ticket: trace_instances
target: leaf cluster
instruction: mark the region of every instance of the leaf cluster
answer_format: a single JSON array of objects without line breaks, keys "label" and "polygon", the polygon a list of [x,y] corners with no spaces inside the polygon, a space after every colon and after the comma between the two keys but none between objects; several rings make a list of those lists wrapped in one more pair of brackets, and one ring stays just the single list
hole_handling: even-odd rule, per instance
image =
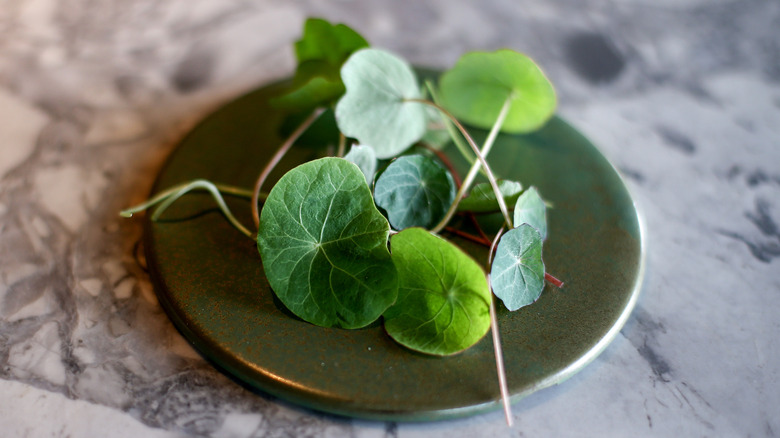
[{"label": "leaf cluster", "polygon": [[[536,301],[545,285],[541,246],[547,232],[545,204],[534,187],[525,190],[519,182],[494,178],[485,157],[499,132],[530,132],[542,126],[555,110],[555,90],[538,67],[526,56],[510,50],[467,53],[429,89],[437,102],[426,100],[411,65],[391,53],[369,47],[363,38],[347,27],[315,19],[306,22],[302,39],[295,44],[299,66],[289,92],[277,99],[277,104],[301,108],[334,105],[336,122],[344,140],[354,143],[344,158],[332,157],[308,162],[289,171],[269,192],[260,214],[257,243],[267,278],[278,298],[298,317],[324,327],[362,328],[382,316],[387,333],[404,347],[441,356],[460,352],[477,342],[490,329],[491,290],[512,311]],[[480,264],[454,244],[437,234],[455,214],[476,214],[504,210],[505,224],[511,229],[500,237],[492,263]],[[460,187],[445,163],[429,155],[406,153],[414,145],[431,138],[441,139],[443,121],[456,141],[472,146],[473,169]],[[493,131],[481,148],[476,145],[461,122]],[[470,187],[479,170],[488,176],[488,181]],[[507,205],[515,207],[510,218]]]}]

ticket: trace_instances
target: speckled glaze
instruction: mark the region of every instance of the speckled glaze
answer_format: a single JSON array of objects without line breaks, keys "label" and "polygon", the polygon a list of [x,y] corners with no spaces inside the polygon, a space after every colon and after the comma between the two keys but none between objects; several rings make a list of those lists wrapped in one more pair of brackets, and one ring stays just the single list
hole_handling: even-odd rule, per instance
[{"label": "speckled glaze", "polygon": [[[444,358],[421,355],[398,346],[385,333],[379,321],[360,331],[316,327],[295,317],[275,298],[266,281],[254,242],[231,227],[206,195],[187,195],[156,223],[147,222],[145,243],[150,271],[161,304],[184,336],[212,363],[250,387],[314,409],[355,417],[394,420],[432,420],[467,415],[499,407],[499,397],[491,337],[487,337],[462,354]],[[634,204],[618,174],[590,142],[557,117],[539,132],[525,136],[501,136],[489,158],[497,174],[535,186],[554,207],[549,214],[550,236],[543,249],[547,270],[567,282],[561,291],[548,285],[537,302],[512,314],[499,305],[499,325],[504,347],[508,384],[514,401],[534,391],[561,382],[586,365],[611,341],[625,322],[636,301],[641,284],[644,263],[641,226]],[[180,144],[160,173],[155,192],[195,177],[250,188],[256,175],[281,141],[285,115],[268,107],[267,100],[285,86],[278,84],[253,92],[221,108],[195,128]],[[283,171],[320,153],[309,146],[330,141],[327,117],[282,163],[271,181],[280,177]],[[235,198],[228,203],[241,220],[249,224],[247,201]],[[485,260],[486,248],[458,241],[479,260]],[[481,218],[487,227],[496,218]]]}]

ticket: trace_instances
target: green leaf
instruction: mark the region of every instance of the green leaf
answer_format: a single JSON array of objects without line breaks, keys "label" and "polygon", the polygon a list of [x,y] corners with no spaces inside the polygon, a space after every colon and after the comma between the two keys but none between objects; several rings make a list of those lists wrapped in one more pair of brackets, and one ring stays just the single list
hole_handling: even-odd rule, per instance
[{"label": "green leaf", "polygon": [[399,293],[397,302],[384,313],[385,330],[395,340],[408,348],[428,354],[447,355],[459,352],[473,345],[483,337],[490,327],[489,305],[490,295],[484,271],[474,260],[452,244],[422,229],[409,228],[391,237],[392,256],[398,269],[399,281]]},{"label": "green leaf", "polygon": [[296,56],[298,61],[298,65],[289,91],[283,95],[271,100],[272,105],[283,108],[294,109],[303,109],[330,104],[342,95],[345,89],[340,77],[340,69],[344,62],[353,52],[368,46],[367,41],[355,31],[343,24],[334,25],[323,19],[311,18],[305,22],[302,38],[295,43]]},{"label": "green leaf", "polygon": [[341,76],[346,87],[346,92],[336,106],[336,117],[339,128],[346,136],[356,138],[362,144],[369,145],[374,148],[378,159],[386,159],[397,155],[422,138],[426,130],[426,114],[423,104],[406,100],[421,98],[415,75],[410,66],[398,57],[387,52],[375,49],[362,49],[351,56],[341,69]]},{"label": "green leaf", "polygon": [[357,165],[365,176],[367,184],[371,186],[377,167],[377,160],[373,148],[366,146],[356,144],[351,147],[350,152],[345,155],[343,158]]},{"label": "green leaf", "polygon": [[[458,211],[470,211],[479,213],[499,211],[499,207],[495,193],[492,187],[489,183],[481,183],[474,186],[468,197],[464,198],[458,206]],[[518,182],[507,180],[497,180],[499,190],[508,205],[514,204],[522,192],[522,185]]]},{"label": "green leaf", "polygon": [[495,258],[492,265],[490,277],[493,293],[502,300],[507,308],[513,311],[530,304],[538,299],[544,287],[544,278],[545,270],[542,258],[542,240],[538,231],[528,224],[523,224],[511,230],[502,236],[497,247]]},{"label": "green leaf", "polygon": [[386,220],[375,207],[365,178],[357,166],[343,159],[330,157],[308,162],[291,170],[280,179],[269,194],[261,213],[257,242],[267,279],[275,293],[288,309],[301,318],[318,326],[353,328],[362,327],[374,321],[395,301],[397,294],[397,273],[387,248],[389,226]]},{"label": "green leaf", "polygon": [[421,155],[410,155],[400,157],[392,162],[381,174],[374,187],[374,198],[377,205],[386,211],[391,225],[396,230],[417,226],[425,228],[430,228],[443,218],[448,208],[455,198],[455,184],[449,172],[432,159]]},{"label": "green leaf", "polygon": [[542,240],[546,240],[547,234],[546,206],[535,187],[530,187],[527,191],[522,194],[517,200],[514,212],[514,225],[518,226],[525,223],[530,225],[536,229],[540,234]]},{"label": "green leaf", "polygon": [[496,120],[506,100],[511,98],[509,111],[502,127],[502,132],[519,133],[531,132],[539,128],[552,116],[556,106],[556,97],[554,88],[539,67],[527,56],[511,50],[505,49],[492,52],[471,52],[463,55],[452,69],[443,74],[440,81],[440,95],[443,105],[462,121],[488,130]]},{"label": "green leaf", "polygon": [[304,25],[303,37],[295,43],[296,56],[299,63],[312,60],[319,60],[324,61],[331,65],[340,65],[354,52],[370,45],[363,37],[351,28],[343,24],[334,25],[323,19],[315,18],[308,18]]}]

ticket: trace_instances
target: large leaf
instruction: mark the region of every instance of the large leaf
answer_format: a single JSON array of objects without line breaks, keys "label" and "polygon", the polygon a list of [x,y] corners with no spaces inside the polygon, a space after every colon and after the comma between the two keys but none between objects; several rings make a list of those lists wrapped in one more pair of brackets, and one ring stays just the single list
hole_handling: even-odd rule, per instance
[{"label": "large leaf", "polygon": [[368,47],[367,41],[355,31],[343,24],[334,25],[323,19],[311,18],[305,22],[303,36],[295,45],[298,64],[291,88],[287,93],[270,101],[273,105],[284,108],[301,109],[330,104],[343,94],[345,89],[340,77],[340,69],[346,59],[354,52],[361,48]]},{"label": "large leaf", "polygon": [[376,204],[387,212],[388,218],[393,228],[399,230],[415,226],[430,228],[439,222],[444,216],[449,207],[454,200],[456,191],[453,179],[449,172],[432,159],[421,155],[411,155],[400,157],[392,162],[384,171],[377,180],[374,190],[374,197]]},{"label": "large leaf", "polygon": [[528,224],[523,224],[501,236],[491,270],[491,284],[494,294],[501,299],[509,310],[513,311],[530,304],[538,299],[544,287],[545,268],[542,259],[542,240],[538,231]]},{"label": "large leaf", "polygon": [[[458,206],[458,211],[470,211],[480,213],[498,211],[499,207],[495,193],[490,183],[481,183],[474,186],[469,195],[460,202]],[[498,187],[507,205],[514,204],[522,192],[522,185],[518,182],[507,180],[497,180]]]},{"label": "large leaf", "polygon": [[540,234],[542,240],[546,240],[547,234],[546,207],[544,201],[540,196],[535,187],[530,187],[527,191],[522,194],[517,200],[514,212],[514,225],[518,226],[525,223],[530,225],[536,229]]},{"label": "large leaf", "polygon": [[541,127],[552,115],[556,106],[556,95],[552,85],[538,66],[527,56],[511,50],[504,49],[493,52],[471,52],[463,55],[452,69],[443,74],[440,81],[440,95],[443,105],[461,120],[481,128],[489,129],[493,126],[506,100],[510,98],[510,107],[501,131],[515,133],[531,132]]},{"label": "large leaf", "polygon": [[288,309],[303,319],[317,325],[350,328],[362,327],[374,321],[395,301],[397,293],[397,273],[387,248],[389,226],[386,220],[375,207],[365,178],[357,166],[339,158],[323,158],[296,167],[283,176],[270,192],[261,214],[257,241],[266,276],[273,290]]},{"label": "large leaf", "polygon": [[397,155],[422,138],[426,130],[426,114],[423,104],[406,100],[420,98],[420,93],[415,74],[407,63],[390,53],[376,49],[362,49],[351,56],[341,69],[341,76],[347,90],[336,106],[336,117],[339,128],[346,135],[374,148],[378,159],[386,159]]},{"label": "large leaf", "polygon": [[369,186],[372,184],[377,167],[377,160],[373,148],[361,145],[353,145],[348,153],[344,157],[346,160],[356,164],[364,175]]},{"label": "large leaf", "polygon": [[436,355],[449,355],[466,349],[481,339],[490,328],[489,304],[490,294],[484,272],[478,264],[454,245],[419,228],[409,228],[391,237],[392,255],[398,269],[399,281],[399,293],[397,302],[385,312],[384,317],[386,330],[391,337],[401,344],[413,350]]}]

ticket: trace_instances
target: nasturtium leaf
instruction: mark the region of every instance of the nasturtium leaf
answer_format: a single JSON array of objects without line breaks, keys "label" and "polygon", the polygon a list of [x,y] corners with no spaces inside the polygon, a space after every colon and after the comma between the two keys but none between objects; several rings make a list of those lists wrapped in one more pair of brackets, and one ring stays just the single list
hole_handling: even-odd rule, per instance
[{"label": "nasturtium leaf", "polygon": [[509,310],[513,311],[530,304],[538,299],[544,287],[545,268],[542,259],[542,240],[538,230],[527,224],[523,224],[510,230],[502,236],[497,246],[495,258],[492,265],[490,278],[493,292],[505,305]]},{"label": "nasturtium leaf", "polygon": [[288,309],[301,318],[318,326],[352,328],[362,327],[374,321],[397,299],[397,273],[387,248],[389,226],[386,220],[375,207],[364,176],[357,166],[343,159],[330,157],[308,162],[291,170],[280,179],[270,192],[261,213],[257,241],[266,276],[275,293]]},{"label": "nasturtium leaf", "polygon": [[351,28],[343,24],[334,25],[323,19],[315,18],[308,18],[305,23],[302,38],[295,43],[296,56],[299,63],[311,60],[321,60],[333,65],[340,65],[354,52],[370,45],[363,37]]},{"label": "nasturtium leaf", "polygon": [[336,105],[336,117],[339,128],[346,136],[356,138],[362,144],[369,145],[374,148],[378,159],[386,159],[397,155],[419,140],[425,134],[427,119],[423,104],[407,100],[421,98],[415,74],[406,62],[392,54],[378,49],[361,49],[352,55],[344,64],[341,70],[341,77],[346,87],[346,92]]},{"label": "nasturtium leaf", "polygon": [[410,155],[400,157],[390,163],[377,180],[374,189],[374,198],[377,205],[386,211],[390,224],[394,229],[399,230],[416,226],[426,228],[430,228],[438,223],[444,216],[449,207],[454,200],[456,191],[453,179],[449,172],[432,159],[421,155]]},{"label": "nasturtium leaf", "polygon": [[392,256],[398,270],[399,280],[399,293],[397,302],[383,314],[386,331],[394,340],[411,349],[425,353],[439,355],[450,355],[461,351],[473,345],[483,337],[490,327],[489,305],[490,295],[484,271],[475,261],[454,245],[420,228],[409,228],[391,237]]},{"label": "nasturtium leaf", "polygon": [[511,99],[508,113],[501,129],[503,132],[516,133],[531,132],[541,127],[553,114],[556,104],[556,94],[552,85],[538,66],[529,57],[511,50],[503,49],[493,52],[470,52],[463,55],[453,68],[443,74],[440,81],[440,96],[443,106],[463,121],[478,127],[488,129],[493,126],[506,100]]},{"label": "nasturtium leaf", "polygon": [[340,77],[340,69],[345,60],[354,52],[369,45],[367,41],[355,31],[343,24],[334,25],[323,19],[311,18],[305,22],[302,38],[295,43],[296,56],[298,61],[298,65],[289,91],[283,95],[271,100],[272,104],[278,107],[293,109],[313,108],[317,106],[330,104],[343,94],[345,89]]},{"label": "nasturtium leaf", "polygon": [[547,234],[546,206],[535,187],[529,187],[517,200],[514,212],[514,216],[513,220],[516,227],[524,223],[528,224],[535,228],[540,234],[542,240],[546,240]]},{"label": "nasturtium leaf", "polygon": [[372,184],[377,167],[377,160],[373,148],[357,144],[352,146],[349,152],[344,157],[346,160],[356,164],[364,175],[369,186]]},{"label": "nasturtium leaf", "polygon": [[[498,211],[499,207],[495,193],[490,183],[480,183],[473,187],[469,195],[460,202],[458,206],[458,211],[470,211],[478,213]],[[507,180],[497,180],[498,187],[507,205],[514,204],[522,192],[522,185],[518,182]]]}]

